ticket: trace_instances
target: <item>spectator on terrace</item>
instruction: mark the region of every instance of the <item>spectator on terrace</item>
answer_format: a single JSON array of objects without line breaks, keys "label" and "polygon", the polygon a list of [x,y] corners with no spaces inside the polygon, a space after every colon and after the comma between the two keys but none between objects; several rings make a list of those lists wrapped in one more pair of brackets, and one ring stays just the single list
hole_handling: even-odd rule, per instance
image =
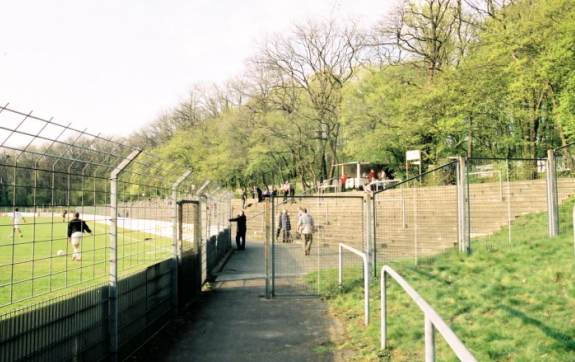
[{"label": "spectator on terrace", "polygon": [[344,192],[345,190],[346,184],[348,177],[346,173],[343,173],[341,177],[340,178],[341,192]]}]

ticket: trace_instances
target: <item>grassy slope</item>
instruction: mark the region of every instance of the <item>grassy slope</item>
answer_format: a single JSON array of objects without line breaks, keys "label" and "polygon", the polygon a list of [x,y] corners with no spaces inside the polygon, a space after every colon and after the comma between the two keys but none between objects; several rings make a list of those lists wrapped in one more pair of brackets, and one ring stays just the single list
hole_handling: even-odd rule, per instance
[{"label": "grassy slope", "polygon": [[[71,261],[72,248],[66,237],[67,224],[59,217],[55,217],[53,224],[51,218],[26,218],[26,222],[21,226],[23,237],[13,236],[10,217],[0,216],[0,307],[0,314],[33,302],[28,298],[45,295],[52,290],[48,297],[70,292],[69,287],[82,285],[107,278],[108,240],[108,224],[88,222],[92,229],[92,235],[86,234],[81,244],[82,254],[82,262]],[[118,256],[120,260],[119,267],[121,276],[136,271],[156,260],[171,256],[171,242],[169,238],[160,237],[147,233],[119,228],[119,245]],[[57,256],[58,250],[63,250],[67,255]],[[13,290],[9,284],[12,279],[14,285]],[[10,298],[11,292],[13,304],[9,306]],[[26,299],[24,303],[17,302]],[[41,298],[34,298],[35,302]]]},{"label": "grassy slope", "polygon": [[[552,240],[547,237],[546,214],[533,214],[520,217],[512,224],[513,244],[507,244],[507,228],[490,237],[490,247],[475,240],[473,253],[469,258],[452,251],[417,267],[408,263],[392,263],[393,267],[432,305],[480,361],[490,360],[505,361],[575,361],[575,260],[570,222],[563,224],[561,236]],[[389,287],[389,312],[388,331],[391,349],[379,352],[379,289],[377,283],[372,284],[372,317],[370,327],[364,328],[362,324],[362,288],[358,273],[347,279],[345,293],[337,293],[337,276],[333,270],[327,273],[322,293],[329,302],[332,313],[345,322],[349,339],[338,347],[355,350],[357,360],[389,360],[400,361],[423,360],[423,317],[419,310],[393,281]],[[438,360],[457,360],[438,334]],[[569,221],[573,202],[561,207],[561,220]]]}]

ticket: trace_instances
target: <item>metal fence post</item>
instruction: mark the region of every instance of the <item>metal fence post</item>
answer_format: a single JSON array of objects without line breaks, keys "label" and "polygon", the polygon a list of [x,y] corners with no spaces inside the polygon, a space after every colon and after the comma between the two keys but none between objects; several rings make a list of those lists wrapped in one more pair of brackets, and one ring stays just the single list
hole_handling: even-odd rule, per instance
[{"label": "metal fence post", "polygon": [[270,248],[272,228],[271,229],[270,221],[271,217],[270,212],[270,198],[266,197],[264,200],[264,212],[265,234],[264,246],[265,268],[265,295],[267,299],[271,299],[271,282],[270,284],[271,272],[270,268],[271,262],[271,253]]},{"label": "metal fence post", "polygon": [[189,169],[172,185],[172,191],[173,213],[172,217],[173,229],[173,256],[172,285],[173,290],[172,297],[172,302],[174,310],[174,314],[178,314],[178,300],[179,296],[178,285],[178,281],[179,265],[181,265],[182,259],[181,239],[178,236],[178,188],[185,179],[192,173]]},{"label": "metal fence post", "polygon": [[470,225],[469,204],[468,189],[467,168],[466,161],[464,157],[459,156],[457,164],[457,196],[458,208],[457,206],[458,214],[458,240],[460,253],[461,252],[471,253],[470,236]]},{"label": "metal fence post", "polygon": [[559,233],[558,201],[557,186],[557,182],[555,160],[554,151],[551,149],[547,151],[546,174],[547,193],[548,215],[548,232],[550,237],[556,237]]},{"label": "metal fence post", "polygon": [[373,254],[372,271],[373,277],[377,277],[377,225],[376,202],[375,198],[377,194],[372,198],[371,206],[372,210],[372,216],[371,220],[372,226],[373,249]]},{"label": "metal fence post", "polygon": [[369,273],[368,277],[372,277],[375,276],[374,267],[375,269],[375,245],[374,222],[374,199],[372,195],[366,195],[366,215],[367,237],[367,248],[366,252],[368,257],[368,267]]},{"label": "metal fence post", "polygon": [[434,326],[426,314],[424,323],[425,347],[425,362],[435,362],[435,339]]},{"label": "metal fence post", "polygon": [[118,233],[117,229],[118,209],[118,177],[125,169],[141,152],[141,150],[134,150],[131,154],[124,159],[111,173],[110,180],[110,203],[111,207],[110,240],[109,271],[109,292],[108,303],[109,349],[111,361],[117,361],[118,357],[118,316],[119,304],[117,287],[118,277],[117,259],[118,251]]}]

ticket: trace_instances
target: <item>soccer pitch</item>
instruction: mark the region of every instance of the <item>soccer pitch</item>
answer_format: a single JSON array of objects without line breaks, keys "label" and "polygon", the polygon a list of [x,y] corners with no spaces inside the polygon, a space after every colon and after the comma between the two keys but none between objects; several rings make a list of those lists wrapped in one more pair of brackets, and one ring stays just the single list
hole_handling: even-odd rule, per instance
[{"label": "soccer pitch", "polygon": [[[106,281],[108,270],[110,231],[109,222],[103,217],[85,218],[93,234],[85,234],[81,244],[81,261],[72,261],[73,249],[67,238],[67,221],[60,215],[36,217],[24,214],[25,222],[21,223],[22,238],[17,232],[13,232],[11,216],[0,216],[0,315],[5,310],[30,304],[37,299],[44,299],[71,291],[72,289]],[[158,222],[152,220],[136,223],[126,219],[118,221],[118,270],[120,276],[136,272],[155,262],[172,256],[172,241],[166,234],[166,225],[158,226]],[[130,225],[123,229],[120,225]]]}]

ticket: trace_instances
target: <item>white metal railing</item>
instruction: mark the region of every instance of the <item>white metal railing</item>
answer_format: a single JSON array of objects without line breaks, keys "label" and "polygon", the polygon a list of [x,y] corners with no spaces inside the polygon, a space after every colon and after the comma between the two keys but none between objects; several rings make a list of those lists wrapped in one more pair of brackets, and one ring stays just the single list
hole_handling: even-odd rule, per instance
[{"label": "white metal railing", "polygon": [[417,305],[424,314],[425,322],[424,327],[425,331],[425,361],[430,362],[435,361],[435,330],[438,330],[457,357],[462,361],[467,362],[476,362],[475,358],[449,327],[427,302],[395,271],[390,267],[386,265],[382,268],[380,276],[381,306],[381,348],[385,349],[387,345],[387,311],[386,298],[387,294],[386,289],[387,275],[389,275],[398,283]]},{"label": "white metal railing", "polygon": [[342,255],[343,249],[345,249],[361,257],[363,261],[363,268],[364,290],[364,324],[368,326],[369,320],[369,272],[368,259],[366,253],[349,246],[339,242],[339,264],[338,277],[339,287],[342,288],[343,284],[343,259]]}]

